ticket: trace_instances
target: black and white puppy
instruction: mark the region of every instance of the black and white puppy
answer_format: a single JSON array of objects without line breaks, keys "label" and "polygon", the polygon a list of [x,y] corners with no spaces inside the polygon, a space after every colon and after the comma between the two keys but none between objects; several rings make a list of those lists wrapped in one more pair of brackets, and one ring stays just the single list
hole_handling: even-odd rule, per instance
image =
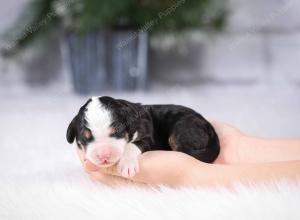
[{"label": "black and white puppy", "polygon": [[78,113],[71,122],[68,127],[66,136],[69,143],[73,143],[75,138],[79,148],[85,151],[86,158],[96,165],[100,167],[113,165],[117,163],[118,169],[121,175],[125,177],[133,177],[138,171],[138,155],[144,152],[152,150],[172,150],[186,153],[201,161],[210,163],[216,159],[220,150],[219,141],[218,137],[211,124],[203,118],[200,114],[189,108],[177,105],[144,105],[137,103],[133,103],[120,99],[116,99],[106,96],[100,97],[93,97],[86,102],[80,109]]}]

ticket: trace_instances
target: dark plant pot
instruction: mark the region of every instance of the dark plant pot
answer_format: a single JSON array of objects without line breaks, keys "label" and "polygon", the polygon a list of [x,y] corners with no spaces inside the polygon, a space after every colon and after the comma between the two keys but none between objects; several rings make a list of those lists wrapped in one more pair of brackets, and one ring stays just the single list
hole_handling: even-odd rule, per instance
[{"label": "dark plant pot", "polygon": [[145,89],[147,80],[147,63],[148,41],[148,33],[141,33],[134,35],[135,32],[131,31],[122,31],[108,32],[98,31],[100,32],[90,33],[84,35],[80,35],[73,33],[69,33],[65,35],[65,53],[72,77],[73,87],[76,93],[81,94],[99,93],[99,92],[112,89],[118,91]]},{"label": "dark plant pot", "polygon": [[76,93],[81,94],[85,94],[96,93],[108,89],[108,69],[107,65],[108,61],[106,45],[107,45],[107,39],[106,33],[102,32],[98,32],[96,33],[89,33],[84,35],[80,35],[73,33],[68,33],[65,38],[67,53],[67,61],[69,65],[72,76],[73,87]]},{"label": "dark plant pot", "polygon": [[111,48],[110,52],[111,70],[111,77],[112,88],[117,91],[131,90],[141,90],[146,89],[147,79],[148,38],[148,33],[142,32],[138,33],[134,31],[117,31],[111,33]]}]

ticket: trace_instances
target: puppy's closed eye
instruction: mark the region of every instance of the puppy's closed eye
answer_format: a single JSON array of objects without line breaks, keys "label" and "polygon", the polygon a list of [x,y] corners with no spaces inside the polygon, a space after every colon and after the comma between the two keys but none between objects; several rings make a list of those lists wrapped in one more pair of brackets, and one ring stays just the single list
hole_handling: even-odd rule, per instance
[{"label": "puppy's closed eye", "polygon": [[117,131],[117,129],[115,128],[111,128],[110,134],[111,136],[115,134]]},{"label": "puppy's closed eye", "polygon": [[83,132],[83,136],[87,139],[90,139],[92,136],[91,131],[87,129],[86,128]]},{"label": "puppy's closed eye", "polygon": [[116,131],[115,133],[110,136],[116,138],[118,138],[116,139],[123,138],[126,136],[126,132],[124,131]]}]

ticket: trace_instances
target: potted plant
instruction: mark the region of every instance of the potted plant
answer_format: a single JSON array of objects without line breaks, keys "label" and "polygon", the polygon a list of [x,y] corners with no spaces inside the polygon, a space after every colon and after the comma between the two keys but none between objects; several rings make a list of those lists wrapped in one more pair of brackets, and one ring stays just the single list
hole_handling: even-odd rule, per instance
[{"label": "potted plant", "polygon": [[85,94],[105,89],[126,90],[145,89],[147,85],[147,54],[149,38],[157,33],[181,31],[194,28],[202,28],[219,29],[223,26],[226,15],[226,1],[210,0],[159,0],[125,0],[121,1],[111,0],[32,0],[22,17],[23,22],[19,22],[24,28],[9,47],[4,49],[4,55],[10,55],[15,54],[39,36],[47,36],[49,32],[59,29],[63,31],[63,46],[72,74],[74,88],[77,93]]}]

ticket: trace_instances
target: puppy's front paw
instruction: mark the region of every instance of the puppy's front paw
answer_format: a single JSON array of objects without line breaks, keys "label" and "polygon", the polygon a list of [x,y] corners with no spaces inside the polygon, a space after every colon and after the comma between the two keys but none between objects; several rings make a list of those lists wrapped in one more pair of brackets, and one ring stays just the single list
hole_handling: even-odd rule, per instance
[{"label": "puppy's front paw", "polygon": [[122,158],[119,162],[117,166],[118,166],[118,171],[122,176],[126,178],[130,178],[134,176],[135,174],[139,172],[139,167],[138,160],[136,159]]}]

